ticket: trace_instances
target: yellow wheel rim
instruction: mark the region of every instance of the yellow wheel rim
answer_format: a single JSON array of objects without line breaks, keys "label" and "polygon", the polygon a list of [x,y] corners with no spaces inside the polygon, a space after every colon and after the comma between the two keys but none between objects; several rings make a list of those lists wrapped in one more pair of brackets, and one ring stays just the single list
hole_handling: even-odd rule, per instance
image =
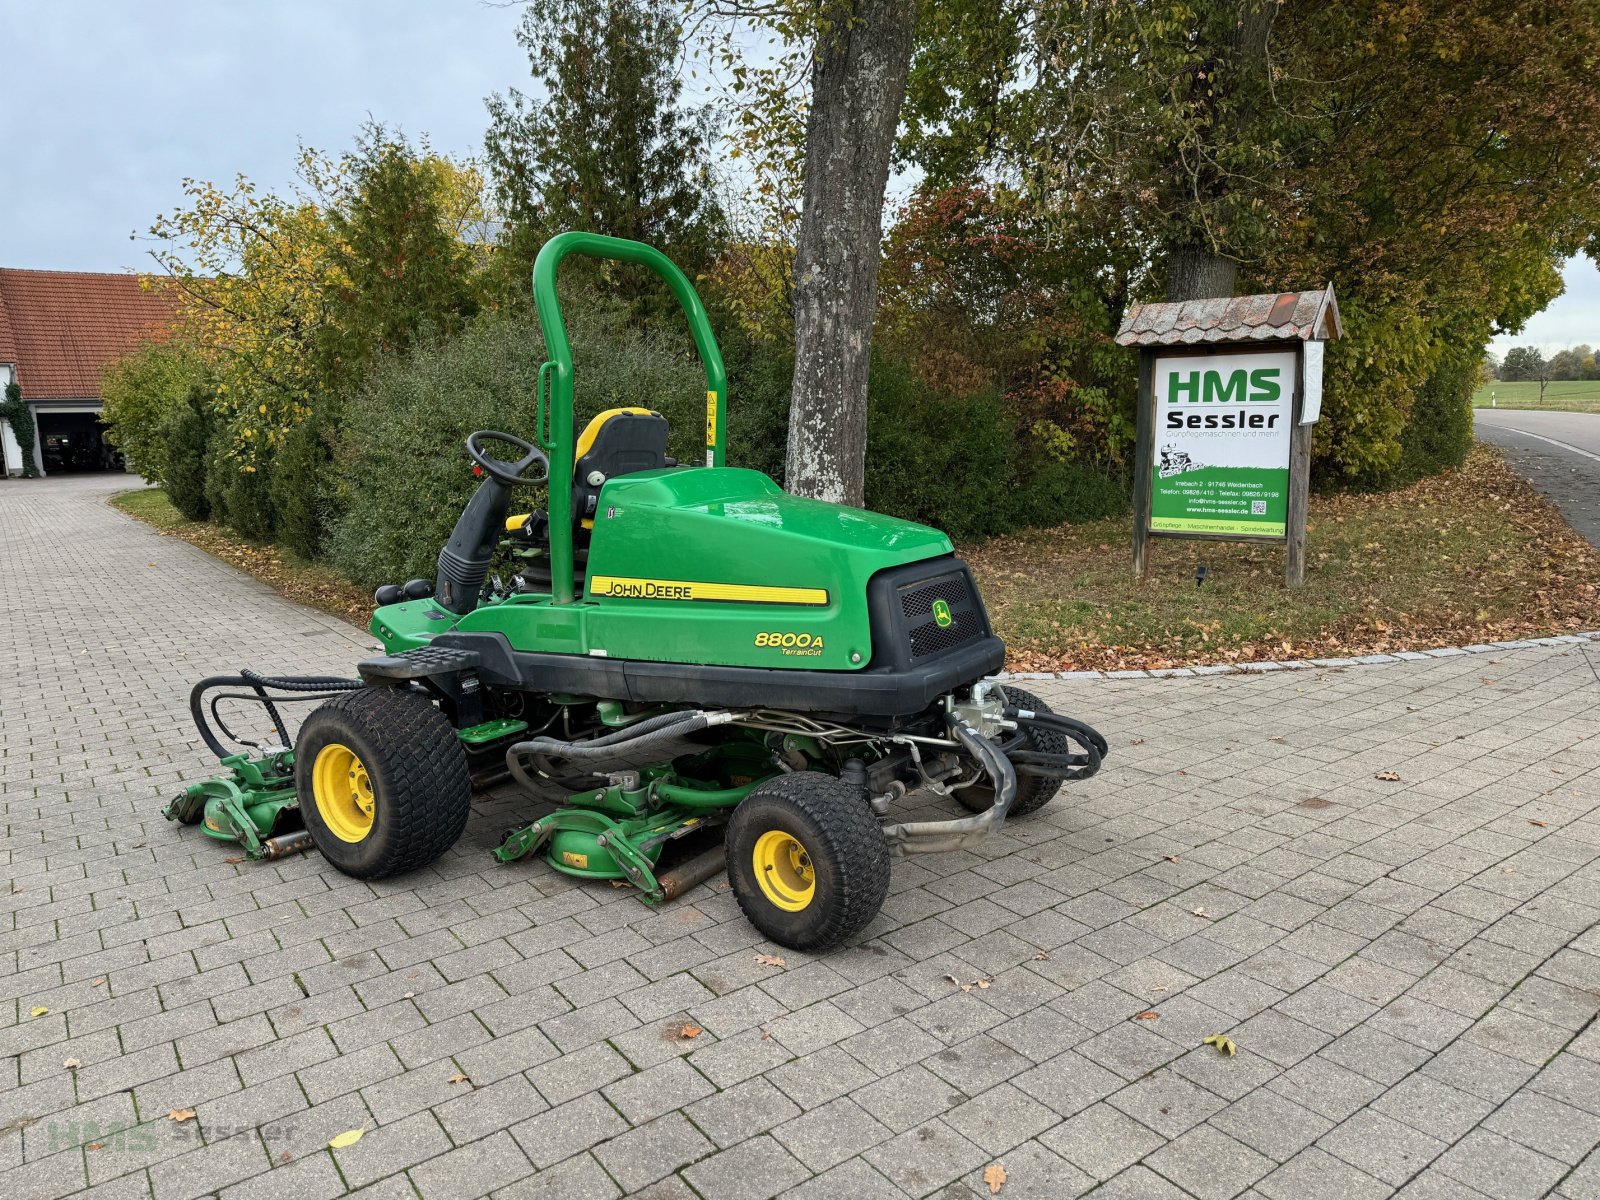
[{"label": "yellow wheel rim", "polygon": [[334,742],[323,747],[314,761],[312,773],[313,801],[324,823],[333,835],[344,842],[359,843],[370,834],[374,822],[375,802],[370,776],[360,758],[347,746]]},{"label": "yellow wheel rim", "polygon": [[762,892],[771,903],[784,911],[795,912],[803,910],[811,903],[815,890],[814,870],[810,857],[802,843],[784,830],[769,830],[758,839],[753,850],[753,864],[756,877]]}]

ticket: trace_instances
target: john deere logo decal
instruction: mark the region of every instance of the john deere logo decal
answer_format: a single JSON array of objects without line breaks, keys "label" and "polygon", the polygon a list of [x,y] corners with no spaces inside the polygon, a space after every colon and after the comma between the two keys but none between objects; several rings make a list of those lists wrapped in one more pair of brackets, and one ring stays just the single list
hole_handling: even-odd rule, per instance
[{"label": "john deere logo decal", "polygon": [[953,619],[948,602],[941,598],[934,601],[932,608],[932,612],[936,625],[941,628],[947,628],[953,623]]}]

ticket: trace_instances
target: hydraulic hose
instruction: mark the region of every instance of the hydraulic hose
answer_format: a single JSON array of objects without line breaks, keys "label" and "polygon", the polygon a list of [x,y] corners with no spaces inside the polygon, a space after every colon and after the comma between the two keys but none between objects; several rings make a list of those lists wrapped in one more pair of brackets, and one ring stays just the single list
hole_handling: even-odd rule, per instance
[{"label": "hydraulic hose", "polygon": [[[333,694],[366,686],[363,681],[329,676],[302,676],[280,677],[265,676],[247,668],[234,675],[218,675],[201,679],[192,689],[190,695],[191,716],[206,746],[221,760],[235,753],[223,742],[224,738],[240,747],[257,748],[257,744],[234,734],[221,717],[216,706],[224,699],[244,700],[262,705],[272,723],[279,745],[288,747],[291,739],[278,708],[279,704],[329,698]],[[205,700],[208,694],[228,687],[248,689],[244,692],[224,693],[212,697],[208,705]],[[269,692],[288,692],[294,695],[274,698]]]},{"label": "hydraulic hose", "polygon": [[290,692],[336,692],[357,690],[368,685],[362,679],[330,676],[299,676],[277,677],[264,675],[246,667],[240,671],[241,678],[249,682],[269,689]]},{"label": "hydraulic hose", "polygon": [[1024,724],[1035,723],[1050,727],[1093,749],[1102,760],[1108,752],[1108,743],[1100,733],[1085,723],[1061,714],[1036,712],[1008,705],[1005,710],[1006,717]]},{"label": "hydraulic hose", "polygon": [[659,715],[600,737],[573,742],[544,736],[513,744],[506,752],[507,769],[525,787],[537,791],[540,785],[527,773],[520,760],[524,755],[542,760],[560,758],[578,764],[612,758],[621,747],[634,751],[669,742],[717,724],[725,724],[732,720],[731,714],[685,711]]},{"label": "hydraulic hose", "polygon": [[968,726],[952,713],[945,718],[953,737],[982,765],[994,788],[994,803],[983,812],[954,820],[906,822],[885,826],[883,831],[892,853],[934,853],[970,848],[1003,824],[1017,791],[1017,773],[1000,748]]}]

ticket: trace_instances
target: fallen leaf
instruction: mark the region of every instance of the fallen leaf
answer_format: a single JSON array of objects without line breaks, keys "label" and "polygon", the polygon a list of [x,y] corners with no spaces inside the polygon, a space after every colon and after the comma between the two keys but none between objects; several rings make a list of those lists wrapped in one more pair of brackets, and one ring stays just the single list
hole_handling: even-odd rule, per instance
[{"label": "fallen leaf", "polygon": [[1280,743],[1285,740],[1283,736],[1271,736],[1267,739],[1272,742],[1276,742]]},{"label": "fallen leaf", "polygon": [[402,998],[411,999],[415,997],[415,993],[410,991],[404,993]]},{"label": "fallen leaf", "polygon": [[39,1006],[35,1006],[30,1009],[30,1016],[36,1018],[45,1015],[50,1011],[47,1007]]},{"label": "fallen leaf", "polygon": [[772,1039],[772,1031],[769,1029],[763,1029],[760,1040],[765,1041]]},{"label": "fallen leaf", "polygon": [[988,977],[982,977],[975,981],[977,987],[981,990],[986,990],[990,988],[992,983],[992,979]]},{"label": "fallen leaf", "polygon": [[279,1155],[279,1162],[285,1164],[286,1164],[292,1161],[292,1155],[290,1151],[286,1150]]},{"label": "fallen leaf", "polygon": [[1202,907],[1198,907],[1191,911],[1195,916],[1208,919],[1212,916]]},{"label": "fallen leaf", "polygon": [[761,953],[756,953],[755,958],[758,965],[779,967],[786,965],[786,959],[781,956]]},{"label": "fallen leaf", "polygon": [[147,843],[142,841],[131,844],[131,848],[144,848]]},{"label": "fallen leaf", "polygon": [[168,1111],[168,1119],[178,1123],[184,1122],[195,1119],[196,1115],[195,1110],[189,1109],[180,1109],[176,1108]]},{"label": "fallen leaf", "polygon": [[406,974],[406,978],[409,979],[414,980],[418,978],[418,972],[411,972]]},{"label": "fallen leaf", "polygon": [[345,1131],[328,1140],[328,1146],[335,1149],[346,1148],[355,1144],[364,1136],[365,1128],[361,1127]]},{"label": "fallen leaf", "polygon": [[1548,822],[1546,821],[1534,819],[1530,819],[1528,824],[1542,828],[1544,827],[1548,827]]},{"label": "fallen leaf", "polygon": [[1203,1039],[1202,1044],[1215,1046],[1220,1055],[1231,1057],[1236,1054],[1236,1045],[1230,1038],[1222,1034],[1212,1034]]},{"label": "fallen leaf", "polygon": [[229,856],[224,858],[224,862],[230,864],[237,864],[241,863],[245,860],[243,856]]},{"label": "fallen leaf", "polygon": [[101,1142],[93,1142],[86,1145],[86,1149],[91,1150],[99,1150],[104,1148],[105,1143]]},{"label": "fallen leaf", "polygon": [[1165,860],[1174,863],[1178,863],[1180,860],[1180,856],[1176,855],[1164,855]]},{"label": "fallen leaf", "polygon": [[684,1023],[677,1031],[675,1036],[680,1039],[685,1040],[689,1040],[699,1037],[703,1031],[702,1027],[697,1026],[691,1023]]},{"label": "fallen leaf", "polygon": [[72,1070],[78,1069],[82,1065],[80,1060],[74,1057],[69,1057],[62,1062],[65,1069]]},{"label": "fallen leaf", "polygon": [[1134,1019],[1141,1020],[1155,1020],[1159,1019],[1159,1014],[1153,1010],[1148,1010],[1137,1014]]},{"label": "fallen leaf", "polygon": [[1008,1178],[1007,1172],[999,1162],[988,1165],[984,1170],[982,1180],[989,1190],[990,1195],[998,1194]]},{"label": "fallen leaf", "polygon": [[1051,958],[1050,953],[1046,950],[1039,950],[1034,956],[1034,961],[1047,961]]},{"label": "fallen leaf", "polygon": [[92,981],[91,986],[96,987],[104,986],[106,982],[106,978],[102,977]]},{"label": "fallen leaf", "polygon": [[1163,993],[1169,990],[1169,985],[1163,984],[1155,984],[1157,985],[1152,985],[1150,991],[1158,993]]},{"label": "fallen leaf", "polygon": [[1136,746],[1144,744],[1145,740],[1144,738],[1131,739],[1130,745]]},{"label": "fallen leaf", "polygon": [[1377,772],[1374,777],[1378,780],[1383,781],[1400,781],[1400,776],[1395,772],[1391,770]]},{"label": "fallen leaf", "polygon": [[470,1078],[459,1072],[449,1077],[447,1082],[453,1084],[470,1083]]}]

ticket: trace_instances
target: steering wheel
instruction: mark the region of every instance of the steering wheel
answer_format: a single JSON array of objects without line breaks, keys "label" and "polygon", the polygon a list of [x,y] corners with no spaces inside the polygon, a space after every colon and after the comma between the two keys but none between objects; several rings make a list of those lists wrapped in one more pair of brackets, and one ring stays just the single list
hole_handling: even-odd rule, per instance
[{"label": "steering wheel", "polygon": [[[475,431],[466,439],[466,448],[473,462],[494,478],[507,485],[531,485],[546,482],[549,477],[549,460],[544,451],[537,446],[516,436],[496,431]],[[489,455],[481,446],[484,440],[506,443],[526,453],[518,461],[508,462]],[[530,477],[525,473],[536,464],[543,466],[543,473]]]}]

